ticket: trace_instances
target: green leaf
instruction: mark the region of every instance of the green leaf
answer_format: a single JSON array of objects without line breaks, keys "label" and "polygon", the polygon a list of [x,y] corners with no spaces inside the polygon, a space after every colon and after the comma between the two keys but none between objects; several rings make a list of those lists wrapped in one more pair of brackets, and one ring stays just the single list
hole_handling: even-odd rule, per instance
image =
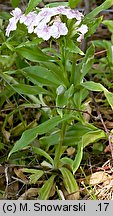
[{"label": "green leaf", "polygon": [[2,91],[1,93],[0,91],[0,107],[2,107],[4,103],[5,101],[6,103],[6,100],[12,96],[15,92],[14,89],[13,90],[10,86],[9,87],[6,83],[5,86],[3,90]]},{"label": "green leaf", "polygon": [[88,145],[92,143],[96,142],[100,139],[106,139],[107,138],[106,134],[103,130],[98,129],[96,130],[87,132],[89,133],[84,134],[84,136],[82,138],[82,143],[84,149],[87,145]]},{"label": "green leaf", "polygon": [[70,171],[71,170],[66,169],[68,168],[62,167],[61,166],[60,170],[62,174],[63,178],[63,180],[65,187],[69,194],[74,192],[78,192],[79,190],[79,188],[77,183],[73,175]]},{"label": "green leaf", "polygon": [[[66,146],[72,146],[79,145],[79,144],[82,139],[83,135],[90,131],[94,130],[98,129],[97,128],[90,124],[84,125],[83,125],[79,122],[72,126],[69,126],[66,131],[65,134],[63,145]],[[41,137],[39,140],[42,145],[46,145],[50,146],[51,145],[55,145],[59,143],[60,139],[60,130],[59,130],[54,133],[50,134],[51,135]]]},{"label": "green leaf", "polygon": [[53,60],[53,58],[49,56],[48,56],[41,51],[38,47],[26,47],[22,46],[24,47],[18,47],[14,50],[25,58],[31,61],[36,62],[44,61]]},{"label": "green leaf", "polygon": [[25,74],[25,78],[27,76],[33,83],[38,85],[40,83],[43,85],[48,85],[46,86],[51,85],[49,86],[54,85],[55,85],[55,87],[61,84],[60,76],[59,79],[55,73],[54,75],[54,72],[50,70],[49,71],[46,67],[38,66],[29,66],[31,67],[23,68],[23,71],[22,69],[24,76]]},{"label": "green leaf", "polygon": [[88,73],[92,66],[94,62],[94,57],[95,49],[93,44],[91,44],[91,45],[87,50],[84,58],[82,62],[81,75],[82,73],[81,78],[82,80],[87,73]]},{"label": "green leaf", "polygon": [[26,15],[31,11],[37,6],[38,6],[39,3],[43,1],[41,0],[29,0],[28,7],[26,9],[25,15]]},{"label": "green leaf", "polygon": [[68,7],[69,6],[68,2],[63,2],[57,1],[59,2],[54,2],[50,1],[50,3],[46,4],[45,7],[54,7],[63,6]]},{"label": "green leaf", "polygon": [[32,149],[34,153],[37,153],[35,154],[40,155],[44,157],[48,160],[49,160],[49,162],[53,165],[54,164],[53,160],[48,153],[47,154],[44,150],[37,147],[33,147]]},{"label": "green leaf", "polygon": [[12,17],[11,16],[8,12],[2,11],[0,11],[0,19],[7,20],[8,20]]},{"label": "green leaf", "polygon": [[22,135],[20,139],[16,142],[14,146],[10,152],[8,156],[8,158],[10,157],[12,153],[16,152],[24,148],[25,147],[26,147],[38,136],[36,135],[40,135],[48,132],[58,125],[60,123],[68,120],[73,117],[71,116],[73,115],[67,115],[65,116],[64,117],[64,118],[59,117],[61,116],[52,117],[54,118],[50,119],[36,127],[25,131]]},{"label": "green leaf", "polygon": [[92,19],[90,23],[89,21],[87,25],[88,25],[89,32],[88,30],[87,34],[87,37],[89,37],[94,34],[102,21],[103,17],[103,16],[100,17],[93,20]]},{"label": "green leaf", "polygon": [[[56,102],[56,106],[62,107],[68,105],[69,102],[71,97],[72,97],[72,96],[74,92],[74,88],[73,84],[72,84],[69,89],[65,90],[65,89],[61,84],[57,89],[57,93]],[[59,116],[60,114],[62,118],[63,114],[63,110],[61,109],[57,109],[57,110],[59,114]]]},{"label": "green leaf", "polygon": [[49,146],[54,145],[59,143],[60,139],[60,131],[56,132],[55,132],[51,134],[48,136],[44,136],[39,139],[40,143],[43,145],[47,146],[48,145]]},{"label": "green leaf", "polygon": [[111,32],[112,34],[113,32],[113,21],[111,20],[104,20],[102,23],[108,27]]},{"label": "green leaf", "polygon": [[78,142],[78,148],[77,153],[73,162],[73,166],[72,167],[73,173],[75,173],[79,167],[82,160],[83,154],[83,148],[84,148],[88,145],[92,143],[97,142],[99,140],[104,138],[105,139],[107,138],[106,133],[103,131],[99,129],[95,130],[90,131],[82,136],[82,140],[81,140],[79,144]]},{"label": "green leaf", "polygon": [[94,81],[88,81],[81,84],[81,85],[91,91],[103,91],[109,104],[113,110],[113,93],[109,92],[102,84],[93,82]]},{"label": "green leaf", "polygon": [[33,174],[29,176],[30,180],[30,181],[32,184],[36,184],[39,178],[41,178],[44,173],[45,172],[41,170],[31,169],[24,168],[23,171],[24,172],[28,173],[32,173]]},{"label": "green leaf", "polygon": [[108,102],[112,109],[113,111],[113,93],[110,92],[106,89],[105,88],[104,93],[106,97]]},{"label": "green leaf", "polygon": [[39,191],[39,195],[38,199],[41,200],[47,200],[48,199],[53,185],[54,181],[55,175],[52,175],[45,183]]},{"label": "green leaf", "polygon": [[73,160],[67,157],[64,157],[59,160],[64,164],[67,164],[71,166],[72,168]]},{"label": "green leaf", "polygon": [[73,78],[74,76],[73,80],[74,78],[74,83],[77,89],[78,89],[78,87],[82,81],[84,77],[91,69],[94,62],[94,53],[95,51],[93,43],[87,50],[85,55],[81,63],[75,65],[74,75]]},{"label": "green leaf", "polygon": [[66,86],[68,85],[68,83],[62,72],[62,67],[59,66],[60,64],[59,65],[55,63],[51,62],[42,62],[42,64],[45,68],[49,70],[56,76],[58,81],[60,80],[60,85],[63,84]]},{"label": "green leaf", "polygon": [[72,167],[73,174],[76,172],[79,167],[82,160],[83,154],[83,143],[81,143],[83,142],[79,143],[76,156],[73,162]]},{"label": "green leaf", "polygon": [[17,7],[18,7],[20,0],[11,0],[12,7],[16,8]]},{"label": "green leaf", "polygon": [[66,49],[70,52],[82,55],[84,55],[83,51],[77,46],[74,44],[76,43],[72,42],[74,41],[69,39],[67,42],[66,47]]},{"label": "green leaf", "polygon": [[83,83],[81,83],[81,85],[91,91],[99,91],[99,92],[104,90],[104,88],[100,83],[96,83],[92,81],[87,81]]},{"label": "green leaf", "polygon": [[33,86],[21,84],[16,84],[12,85],[15,90],[19,93],[27,95],[30,94],[34,95],[43,94],[50,94],[50,92],[41,87],[37,86]]},{"label": "green leaf", "polygon": [[68,0],[69,4],[69,5],[72,9],[76,9],[74,8],[82,1],[80,0]]},{"label": "green leaf", "polygon": [[[112,45],[111,41],[103,40],[95,40],[94,42],[95,46],[99,47],[100,48],[101,47],[105,49],[107,53],[107,57],[109,57],[107,59],[108,63],[112,63],[113,65],[113,54]],[[110,64],[109,65],[110,67]]]},{"label": "green leaf", "polygon": [[109,8],[113,5],[113,0],[108,0],[104,1],[101,5],[97,7],[92,11],[85,17],[85,22],[87,19],[90,20],[94,18],[94,17],[100,13],[100,12]]}]

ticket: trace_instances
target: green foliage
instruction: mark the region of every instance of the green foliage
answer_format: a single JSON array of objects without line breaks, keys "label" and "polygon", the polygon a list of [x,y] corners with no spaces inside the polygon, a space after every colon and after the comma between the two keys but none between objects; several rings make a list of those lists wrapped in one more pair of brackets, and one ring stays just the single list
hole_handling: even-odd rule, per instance
[{"label": "green foliage", "polygon": [[73,193],[74,192],[78,192],[79,190],[78,184],[77,183],[73,175],[72,174],[67,168],[63,167],[61,168],[60,169],[60,170],[62,174],[65,187],[69,194]]},{"label": "green foliage", "polygon": [[[108,140],[107,134],[92,122],[92,114],[88,109],[88,100],[91,101],[88,95],[89,91],[100,92],[104,94],[106,102],[113,108],[113,93],[105,86],[99,82],[89,81],[85,81],[94,70],[93,66],[95,62],[95,47],[100,47],[107,50],[107,59],[104,59],[104,62],[112,71],[113,67],[113,60],[112,41],[93,41],[84,53],[81,49],[80,44],[77,40],[79,33],[76,32],[76,24],[64,17],[63,18],[69,28],[68,34],[58,39],[52,39],[48,42],[36,37],[34,34],[28,34],[24,26],[19,23],[16,32],[12,32],[10,37],[6,38],[3,30],[1,39],[0,54],[0,77],[1,81],[0,94],[0,108],[8,109],[9,112],[3,123],[1,130],[5,134],[6,143],[10,143],[10,135],[13,143],[15,139],[15,145],[10,144],[8,151],[8,160],[13,160],[19,152],[24,152],[28,151],[37,161],[41,161],[42,170],[32,169],[23,169],[23,172],[28,173],[31,184],[36,184],[39,179],[44,180],[44,183],[39,190],[39,195],[38,199],[49,199],[52,187],[56,185],[57,180],[61,179],[68,194],[73,193],[77,193],[79,199],[79,188],[76,180],[73,174],[77,171],[82,161],[85,148],[90,145],[95,146],[94,149],[101,151],[98,146],[101,139]],[[90,37],[96,30],[102,21],[102,16],[95,19],[95,16],[112,5],[113,1],[106,0],[103,4],[96,8],[90,13],[82,19],[82,24],[88,26],[88,31],[84,38]],[[30,0],[26,10],[26,14],[33,10],[41,1],[39,0]],[[71,158],[67,156],[66,151],[69,146],[75,148],[75,152]],[[71,8],[75,8],[81,0],[69,0],[68,2]],[[103,22],[110,30],[113,34],[112,22],[104,21]],[[16,116],[17,120],[14,126],[10,118]],[[30,116],[29,121],[25,110],[23,109],[30,109]],[[13,7],[17,7],[20,1],[12,1]],[[10,134],[7,133],[7,124],[11,125]],[[52,3],[45,6],[52,7],[60,3]],[[4,145],[0,140],[0,149],[3,149]],[[3,20],[7,20],[7,16],[1,15]],[[12,111],[8,105],[13,106],[13,111]],[[86,113],[89,117],[84,117]]]},{"label": "green foliage", "polygon": [[11,3],[14,8],[18,7],[18,6],[20,2],[20,0],[11,0]]},{"label": "green foliage", "polygon": [[25,168],[24,167],[23,172],[32,174],[29,176],[30,180],[31,185],[32,184],[36,184],[37,181],[39,181],[37,180],[41,178],[44,173],[42,170],[31,169]]},{"label": "green foliage", "polygon": [[53,160],[50,156],[50,155],[40,148],[36,147],[33,147],[32,149],[34,153],[37,153],[35,154],[40,155],[44,157],[53,165],[54,164]]},{"label": "green foliage", "polygon": [[111,32],[112,34],[113,32],[113,21],[111,20],[104,20],[102,23],[108,27]]},{"label": "green foliage", "polygon": [[54,181],[55,175],[52,175],[45,183],[42,187],[39,192],[39,199],[42,200],[47,200],[49,197],[50,192],[52,188]]},{"label": "green foliage", "polygon": [[110,103],[110,105],[113,110],[113,93],[109,92],[106,88],[99,83],[96,83],[92,81],[89,81],[82,84],[82,86],[83,86],[89,90],[92,91],[104,91],[104,93],[106,97],[106,100],[107,98],[109,105]]},{"label": "green foliage", "polygon": [[113,0],[105,0],[101,5],[97,7],[86,16],[86,21],[88,19],[89,20],[93,18],[100,13],[100,12],[109,8],[113,5]]},{"label": "green foliage", "polygon": [[36,127],[25,131],[22,136],[20,140],[18,140],[10,152],[8,157],[10,157],[12,153],[16,152],[22,149],[30,144],[37,136],[38,135],[40,135],[48,132],[58,125],[58,124],[68,120],[72,118],[72,115],[68,115],[64,116],[64,118],[59,117],[61,116],[56,116],[43,123]]},{"label": "green foliage", "polygon": [[38,6],[39,3],[43,1],[41,0],[29,0],[28,7],[26,9],[26,15],[31,11],[37,6]]},{"label": "green foliage", "polygon": [[68,3],[69,1],[69,5],[72,9],[76,8],[76,6],[82,1],[80,0],[69,0]]},{"label": "green foliage", "polygon": [[25,45],[21,46],[23,47],[18,47],[14,50],[25,58],[31,61],[35,62],[44,61],[53,60],[53,58],[44,54],[40,49],[35,46],[36,47],[25,47]]}]

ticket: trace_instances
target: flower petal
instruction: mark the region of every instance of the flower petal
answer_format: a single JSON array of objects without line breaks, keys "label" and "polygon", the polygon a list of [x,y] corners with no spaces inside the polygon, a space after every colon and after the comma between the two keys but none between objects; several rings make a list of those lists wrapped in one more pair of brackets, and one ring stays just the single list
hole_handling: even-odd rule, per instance
[{"label": "flower petal", "polygon": [[13,17],[9,19],[9,23],[6,29],[6,36],[10,37],[9,36],[10,32],[16,30],[17,26],[17,20],[16,22],[15,17]]},{"label": "flower petal", "polygon": [[83,34],[83,35],[87,33],[88,31],[88,26],[83,24],[76,30],[79,32]]}]

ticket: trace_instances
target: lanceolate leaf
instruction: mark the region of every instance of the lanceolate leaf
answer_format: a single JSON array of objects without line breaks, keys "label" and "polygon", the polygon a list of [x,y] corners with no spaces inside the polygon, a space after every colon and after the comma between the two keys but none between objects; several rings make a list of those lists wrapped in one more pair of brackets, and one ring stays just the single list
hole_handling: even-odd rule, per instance
[{"label": "lanceolate leaf", "polygon": [[90,144],[91,143],[98,141],[99,139],[103,139],[104,138],[105,139],[106,138],[106,134],[103,130],[97,129],[98,130],[91,131],[85,134],[84,135],[82,139],[83,148]]},{"label": "lanceolate leaf", "polygon": [[29,175],[30,181],[32,184],[36,184],[36,182],[37,182],[39,178],[41,178],[44,173],[45,172],[41,170],[31,169],[26,168],[21,171],[28,173],[31,173],[30,177]]},{"label": "lanceolate leaf", "polygon": [[82,85],[82,86],[91,91],[103,91],[109,104],[113,110],[113,93],[109,92],[102,84],[93,82],[94,81],[88,81],[80,84]]},{"label": "lanceolate leaf", "polygon": [[31,11],[37,6],[38,6],[39,3],[43,1],[41,0],[29,0],[28,6],[26,10],[26,14],[25,12],[26,15]]},{"label": "lanceolate leaf", "polygon": [[109,8],[113,5],[113,0],[107,0],[105,1],[101,4],[101,5],[97,7],[86,16],[85,20],[89,19],[87,20],[89,20],[93,18],[100,13],[100,12]]},{"label": "lanceolate leaf", "polygon": [[34,95],[43,94],[50,94],[50,92],[41,87],[37,86],[39,85],[35,86],[20,84],[15,84],[13,85],[12,85],[17,92],[23,94],[27,95],[30,94]]},{"label": "lanceolate leaf", "polygon": [[18,47],[14,50],[17,52],[25,58],[31,61],[36,62],[44,61],[53,60],[53,58],[49,56],[48,56],[41,51],[41,50],[36,47],[26,47],[22,46],[24,47]]},{"label": "lanceolate leaf", "polygon": [[113,32],[113,20],[104,20],[102,23],[108,27],[112,34]]},{"label": "lanceolate leaf", "polygon": [[[23,71],[22,69],[24,76],[25,74],[25,78],[26,76],[33,82],[35,83],[33,84],[37,84],[41,83],[41,85],[53,85],[54,83],[55,87],[61,84],[62,80],[61,80],[60,76],[57,75],[57,71],[56,74],[51,70],[47,69],[46,64],[45,67],[39,66],[32,66],[24,68],[23,67]],[[49,64],[48,62],[47,64]]]},{"label": "lanceolate leaf", "polygon": [[75,173],[79,167],[80,164],[83,156],[83,145],[82,140],[80,144],[79,142],[77,153],[74,161],[73,162],[72,169],[73,173]]},{"label": "lanceolate leaf", "polygon": [[113,93],[109,92],[106,88],[104,91],[105,97],[106,95],[107,100],[113,110]]},{"label": "lanceolate leaf", "polygon": [[73,117],[71,116],[73,115],[67,115],[63,118],[62,118],[59,116],[54,117],[50,119],[36,127],[25,131],[22,135],[22,137],[17,141],[12,149],[9,154],[8,157],[10,157],[12,153],[16,152],[24,148],[25,147],[27,147],[37,136],[37,135],[46,133],[48,132],[58,125],[58,124],[68,120]]},{"label": "lanceolate leaf", "polygon": [[88,73],[91,68],[94,61],[94,53],[95,51],[93,43],[87,50],[86,54],[82,62],[81,75],[82,73],[81,77],[81,81],[87,73]]},{"label": "lanceolate leaf", "polygon": [[44,157],[48,160],[49,160],[52,165],[53,165],[54,161],[53,163],[53,160],[48,153],[46,153],[43,149],[36,147],[31,148],[33,149],[33,152]]},{"label": "lanceolate leaf", "polygon": [[94,130],[88,132],[85,134],[84,134],[80,143],[78,143],[78,148],[77,153],[75,157],[75,160],[74,160],[72,168],[74,174],[76,172],[81,162],[83,155],[83,148],[90,144],[95,142],[99,140],[100,139],[104,139],[102,138],[106,139],[106,133],[102,130],[98,129],[96,130],[92,131]]},{"label": "lanceolate leaf", "polygon": [[20,0],[11,0],[11,3],[14,8],[17,7],[18,7]]},{"label": "lanceolate leaf", "polygon": [[39,196],[38,199],[41,200],[47,200],[49,197],[50,192],[54,182],[55,175],[52,175],[45,183],[42,187],[39,192]]},{"label": "lanceolate leaf", "polygon": [[72,9],[76,9],[74,8],[82,1],[80,0],[69,0],[69,5]]},{"label": "lanceolate leaf", "polygon": [[78,184],[77,183],[73,175],[70,171],[71,170],[66,169],[68,168],[62,167],[61,166],[60,170],[62,174],[63,178],[63,180],[65,187],[68,192],[69,193],[78,192],[79,190]]},{"label": "lanceolate leaf", "polygon": [[81,83],[81,85],[91,91],[103,91],[104,88],[103,87],[100,83],[96,83],[92,81],[87,81],[83,83]]}]

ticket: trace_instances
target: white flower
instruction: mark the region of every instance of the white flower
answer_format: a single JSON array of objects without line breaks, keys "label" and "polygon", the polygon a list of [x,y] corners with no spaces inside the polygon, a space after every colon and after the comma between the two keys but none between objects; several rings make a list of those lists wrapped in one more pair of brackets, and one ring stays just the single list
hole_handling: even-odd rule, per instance
[{"label": "white flower", "polygon": [[20,18],[20,23],[24,23],[27,27],[28,29],[28,33],[32,33],[34,30],[34,26],[35,26],[34,22],[37,16],[38,15],[34,12],[30,12],[29,14],[25,16],[24,13]]},{"label": "white flower", "polygon": [[10,17],[9,23],[6,29],[6,36],[10,37],[9,36],[10,32],[16,30],[17,26],[16,21],[15,23],[15,18],[13,16],[11,19]]},{"label": "white flower", "polygon": [[67,35],[68,31],[68,30],[65,23],[63,23],[59,20],[60,21],[55,21],[51,27],[51,35],[52,37],[57,39],[58,38],[63,35]]},{"label": "white flower", "polygon": [[20,23],[24,23],[27,27],[28,26],[33,22],[37,15],[35,12],[31,12],[26,15],[23,14],[20,18]]},{"label": "white flower", "polygon": [[80,42],[84,39],[84,35],[88,32],[88,29],[87,25],[82,24],[77,30],[77,32],[80,32],[79,37],[77,39],[78,42]]},{"label": "white flower", "polygon": [[47,23],[50,21],[52,16],[54,16],[53,10],[54,11],[52,8],[43,8],[38,14],[36,20],[35,19],[36,24],[37,24],[42,21],[46,24]]},{"label": "white flower", "polygon": [[88,26],[83,24],[76,30],[79,32],[83,34],[83,35],[88,32]]},{"label": "white flower", "polygon": [[83,16],[84,15],[77,10],[67,8],[64,6],[60,6],[52,8],[53,10],[53,12],[54,16],[59,14],[67,16],[68,19],[71,19],[76,18],[76,20],[81,21],[81,19]]},{"label": "white flower", "polygon": [[73,19],[74,18],[79,21],[81,21],[81,20],[83,16],[84,15],[77,10],[69,9],[67,9],[67,14],[66,15],[68,19]]},{"label": "white flower", "polygon": [[61,15],[66,15],[67,14],[67,10],[65,6],[57,6],[59,7],[54,7],[53,10],[54,15],[63,14]]},{"label": "white flower", "polygon": [[81,25],[82,26],[77,29],[78,25],[80,25],[80,23],[83,16],[84,15],[77,10],[73,10],[64,6],[57,6],[59,7],[47,8],[42,8],[38,14],[35,13],[37,12],[31,12],[26,15],[24,14],[22,14],[21,10],[18,8],[14,8],[16,9],[12,11],[11,14],[13,16],[10,20],[9,18],[9,23],[6,30],[6,35],[9,36],[10,32],[16,30],[17,26],[17,22],[20,21],[20,23],[24,23],[26,26],[28,30],[28,33],[32,33],[32,32],[36,33],[38,37],[44,39],[44,40],[48,40],[52,37],[57,39],[58,38],[63,35],[67,35],[68,31],[68,30],[65,23],[62,22],[60,18],[60,15],[65,15],[68,19],[72,19],[75,18],[76,20],[75,26],[76,32],[77,33],[78,31],[79,35],[79,36],[77,40],[79,41],[83,38],[84,34],[88,31],[88,29],[86,25]]},{"label": "white flower", "polygon": [[38,37],[43,39],[44,40],[49,40],[51,36],[51,27],[46,25],[47,24],[43,25],[41,27],[41,25],[36,27],[34,31],[34,33],[36,33]]},{"label": "white flower", "polygon": [[84,35],[80,34],[80,35],[77,39],[78,42],[80,42],[84,39]]},{"label": "white flower", "polygon": [[16,8],[13,10],[12,11],[10,14],[14,17],[15,17],[16,20],[19,20],[21,15],[22,15],[22,12],[20,8]]},{"label": "white flower", "polygon": [[10,32],[16,30],[17,26],[17,23],[22,15],[22,11],[18,8],[14,8],[16,9],[12,11],[11,14],[13,17],[9,19],[9,23],[6,29],[6,36],[9,36]]}]

